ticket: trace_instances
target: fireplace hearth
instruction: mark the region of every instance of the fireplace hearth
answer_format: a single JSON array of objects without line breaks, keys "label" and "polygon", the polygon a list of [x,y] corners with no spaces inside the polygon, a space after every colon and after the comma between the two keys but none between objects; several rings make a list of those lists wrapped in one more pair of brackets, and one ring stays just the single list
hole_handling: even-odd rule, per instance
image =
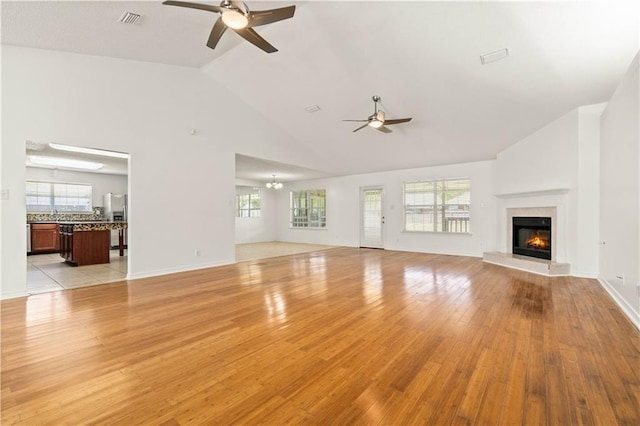
[{"label": "fireplace hearth", "polygon": [[512,253],[521,255],[550,260],[552,259],[551,252],[551,217],[513,217],[512,227],[513,233],[513,238]]}]

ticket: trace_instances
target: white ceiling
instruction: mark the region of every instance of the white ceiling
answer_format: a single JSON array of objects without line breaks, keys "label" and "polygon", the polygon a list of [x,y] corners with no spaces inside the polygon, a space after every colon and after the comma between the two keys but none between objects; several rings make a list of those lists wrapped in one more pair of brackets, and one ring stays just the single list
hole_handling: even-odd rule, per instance
[{"label": "white ceiling", "polygon": [[49,144],[44,142],[26,141],[25,145],[26,153],[26,165],[29,167],[67,170],[78,170],[69,167],[53,166],[47,166],[36,164],[31,161],[32,156],[38,156],[53,157],[86,161],[95,162],[102,164],[101,168],[97,170],[83,170],[84,172],[106,174],[123,175],[128,175],[128,159],[108,156],[85,153],[74,153],[67,151],[52,148]]},{"label": "white ceiling", "polygon": [[[315,169],[314,174],[300,176],[341,175],[491,159],[500,151],[577,106],[607,101],[638,50],[638,1],[573,2],[448,2],[352,1],[270,2],[248,1],[249,8],[259,10],[297,4],[295,17],[256,30],[280,51],[269,55],[227,31],[215,51],[204,46],[217,15],[202,11],[162,5],[160,1],[146,2],[93,1],[2,2],[2,43],[195,67],[222,83],[315,155],[306,163],[291,170]],[[414,117],[410,123],[391,126],[393,133],[384,134],[368,128],[352,133],[359,123],[344,123],[343,119],[366,119],[373,111],[372,95],[379,95],[388,118]],[[239,177],[285,175],[287,166],[272,157],[267,163],[239,156]],[[479,56],[503,48],[509,49],[509,58],[482,66]],[[119,24],[118,19],[125,10],[143,15],[136,25]],[[319,105],[320,111],[308,114],[304,107]]]}]

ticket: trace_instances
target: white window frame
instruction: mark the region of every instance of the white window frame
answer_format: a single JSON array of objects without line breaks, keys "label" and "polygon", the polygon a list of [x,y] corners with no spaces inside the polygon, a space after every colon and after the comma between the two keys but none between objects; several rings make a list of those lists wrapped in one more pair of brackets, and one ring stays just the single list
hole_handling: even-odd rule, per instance
[{"label": "white window frame", "polygon": [[290,228],[299,229],[326,229],[326,189],[317,189],[315,190],[306,190],[290,191]]},{"label": "white window frame", "polygon": [[[464,234],[470,234],[471,178],[443,178],[439,179],[408,182],[403,183],[403,232],[426,232]],[[414,200],[422,195],[423,202],[410,204],[408,194],[414,194]],[[460,190],[465,192],[452,199],[447,197]]]},{"label": "white window frame", "polygon": [[[260,189],[254,189],[249,192],[241,191],[236,193],[236,217],[241,218],[257,218],[261,217],[262,202]],[[252,201],[257,200],[257,207],[254,206]],[[246,204],[244,204],[246,197]]]},{"label": "white window frame", "polygon": [[[61,213],[93,213],[92,196],[92,185],[58,182],[52,182],[31,180],[26,182],[25,191],[25,202],[28,213],[56,212]],[[42,206],[34,210],[31,206]],[[74,190],[78,192],[78,195],[73,195]],[[84,195],[79,193],[84,191]],[[78,200],[74,204],[73,200]],[[34,203],[29,201],[37,201]]]}]

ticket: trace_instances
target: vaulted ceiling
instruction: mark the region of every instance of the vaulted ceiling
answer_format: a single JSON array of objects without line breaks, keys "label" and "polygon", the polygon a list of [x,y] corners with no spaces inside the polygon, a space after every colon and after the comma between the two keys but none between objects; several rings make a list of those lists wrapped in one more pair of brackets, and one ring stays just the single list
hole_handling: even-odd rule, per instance
[{"label": "vaulted ceiling", "polygon": [[[295,17],[256,30],[280,51],[268,55],[228,30],[214,51],[205,45],[217,14],[163,5],[159,2],[76,1],[16,2],[2,1],[2,44],[6,44],[195,67],[224,85],[315,155],[315,169],[325,175],[340,175],[492,159],[500,151],[576,107],[607,101],[637,52],[640,9],[636,2],[503,2],[339,1],[283,2],[247,1],[250,10],[259,10],[296,4]],[[368,127],[353,133],[358,124],[342,119],[366,119],[373,111],[372,95],[382,96],[381,106],[389,118],[414,117],[410,123],[389,126],[394,132],[385,134]],[[482,65],[480,55],[508,48],[508,58]],[[125,10],[142,16],[133,26],[117,22]],[[269,158],[264,170],[270,176],[277,158]],[[305,110],[312,106],[320,107],[315,113]],[[251,159],[253,168],[261,167],[258,161]]]}]

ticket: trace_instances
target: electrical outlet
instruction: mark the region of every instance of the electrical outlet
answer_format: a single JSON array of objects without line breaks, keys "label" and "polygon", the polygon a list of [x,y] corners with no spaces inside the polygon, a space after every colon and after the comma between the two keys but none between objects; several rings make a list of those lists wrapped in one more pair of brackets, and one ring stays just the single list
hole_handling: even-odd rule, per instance
[{"label": "electrical outlet", "polygon": [[195,256],[198,257],[199,257],[201,253],[200,250],[201,249],[196,249],[195,252]]},{"label": "electrical outlet", "polygon": [[0,194],[0,198],[3,200],[9,200],[10,196],[10,192],[9,189],[6,189],[2,188]]}]

